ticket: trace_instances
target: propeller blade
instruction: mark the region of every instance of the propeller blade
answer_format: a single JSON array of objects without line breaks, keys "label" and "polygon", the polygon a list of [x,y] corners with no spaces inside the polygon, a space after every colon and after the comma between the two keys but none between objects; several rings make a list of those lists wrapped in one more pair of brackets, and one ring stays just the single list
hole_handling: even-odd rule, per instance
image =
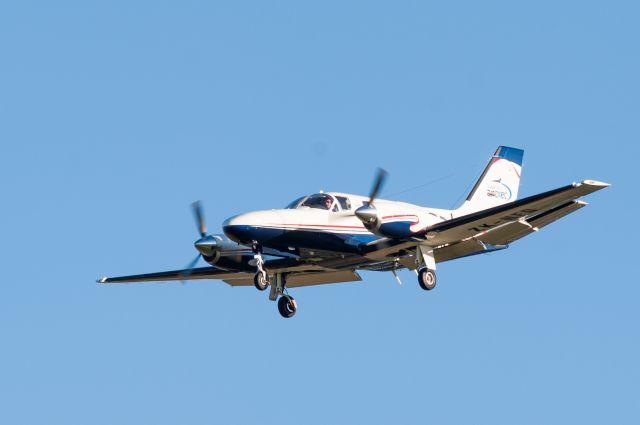
[{"label": "propeller blade", "polygon": [[192,203],[192,211],[194,215],[199,233],[203,239],[206,235],[206,226],[204,220],[203,210],[202,205],[200,201],[196,201]]},{"label": "propeller blade", "polygon": [[[185,271],[180,275],[181,279],[187,278],[187,277],[191,275],[195,267],[199,260],[200,260],[201,256],[199,253],[188,265],[185,269]],[[183,283],[185,281],[181,280],[182,284]]]},{"label": "propeller blade", "polygon": [[374,201],[377,197],[385,182],[388,174],[383,168],[377,168],[376,173],[372,187],[370,193],[369,205],[372,205]]}]

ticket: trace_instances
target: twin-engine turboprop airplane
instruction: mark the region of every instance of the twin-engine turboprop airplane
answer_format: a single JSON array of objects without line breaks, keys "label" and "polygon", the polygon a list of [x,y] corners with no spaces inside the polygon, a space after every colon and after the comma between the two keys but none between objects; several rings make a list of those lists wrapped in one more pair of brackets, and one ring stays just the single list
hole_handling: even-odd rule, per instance
[{"label": "twin-engine turboprop airplane", "polygon": [[[279,312],[284,317],[293,317],[298,305],[287,289],[305,286],[362,280],[357,270],[390,271],[398,278],[396,271],[404,268],[416,271],[420,287],[429,291],[436,286],[436,263],[504,249],[511,243],[587,205],[578,198],[609,186],[605,183],[588,180],[517,200],[523,154],[523,150],[500,145],[463,204],[456,210],[427,208],[407,203],[377,199],[387,174],[379,169],[368,197],[334,192],[312,194],[297,199],[284,208],[245,213],[227,219],[223,224],[224,235],[209,235],[206,230],[200,202],[192,205],[201,238],[194,243],[199,255],[186,269],[164,272],[98,279],[100,283],[163,281],[180,281],[196,279],[220,279],[232,286],[254,286],[263,292],[270,286],[269,300],[278,301]],[[193,268],[201,256],[211,267]]]}]

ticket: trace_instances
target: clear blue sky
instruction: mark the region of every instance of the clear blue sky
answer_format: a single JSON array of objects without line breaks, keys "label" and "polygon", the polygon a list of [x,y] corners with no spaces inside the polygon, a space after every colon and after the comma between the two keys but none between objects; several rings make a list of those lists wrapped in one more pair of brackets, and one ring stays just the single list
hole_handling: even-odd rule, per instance
[{"label": "clear blue sky", "polygon": [[[639,423],[640,323],[637,246],[640,38],[638,2],[509,2],[239,2],[23,1],[0,5],[0,186],[3,197],[0,255],[3,277],[0,286],[0,422],[8,424],[241,424],[464,423],[485,424]],[[93,281],[100,276],[183,268],[193,257],[197,234],[188,205],[202,198],[211,232],[225,219],[238,212],[283,206],[295,197],[322,189],[367,193],[375,166],[385,167],[391,174],[383,196],[435,207],[452,207],[478,175],[494,148],[502,143],[525,149],[522,197],[591,177],[614,185],[587,198],[592,205],[501,252],[442,264],[437,291],[422,292],[411,273],[403,272],[404,286],[397,286],[391,274],[363,273],[364,282],[295,290],[300,309],[294,320],[283,320],[265,294],[250,288],[231,288],[220,282],[100,286]],[[442,181],[395,196],[391,194],[437,179]]]}]

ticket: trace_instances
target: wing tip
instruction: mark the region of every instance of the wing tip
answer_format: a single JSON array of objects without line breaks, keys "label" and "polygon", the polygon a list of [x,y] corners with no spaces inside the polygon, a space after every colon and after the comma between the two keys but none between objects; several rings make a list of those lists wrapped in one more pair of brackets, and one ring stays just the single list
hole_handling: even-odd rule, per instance
[{"label": "wing tip", "polygon": [[107,283],[108,279],[106,276],[104,276],[96,280],[96,282],[102,284]]},{"label": "wing tip", "polygon": [[604,188],[611,186],[611,184],[604,182],[593,180],[585,180],[581,183],[583,184],[591,186],[595,186],[599,187]]}]

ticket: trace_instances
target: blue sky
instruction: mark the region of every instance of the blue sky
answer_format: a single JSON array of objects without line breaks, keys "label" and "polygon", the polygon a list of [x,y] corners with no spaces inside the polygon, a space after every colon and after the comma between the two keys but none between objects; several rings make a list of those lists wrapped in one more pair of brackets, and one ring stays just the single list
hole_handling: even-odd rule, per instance
[{"label": "blue sky", "polygon": [[[640,348],[637,271],[637,177],[640,55],[637,2],[293,2],[28,2],[0,5],[0,177],[3,199],[0,254],[4,275],[0,289],[0,422],[13,424],[406,423],[638,423],[637,395],[640,391]],[[614,183],[612,187],[586,198],[592,205],[499,253],[442,264],[437,291],[420,291],[412,273],[401,273],[405,284],[398,287],[391,274],[363,273],[364,282],[295,290],[300,309],[294,320],[283,320],[265,294],[249,288],[229,288],[222,282],[104,286],[93,283],[98,276],[183,268],[193,257],[197,235],[188,204],[202,198],[210,231],[234,213],[283,206],[295,197],[322,189],[367,193],[376,165],[391,173],[383,196],[435,207],[454,207],[500,143],[525,149],[522,197],[588,178]]]}]

